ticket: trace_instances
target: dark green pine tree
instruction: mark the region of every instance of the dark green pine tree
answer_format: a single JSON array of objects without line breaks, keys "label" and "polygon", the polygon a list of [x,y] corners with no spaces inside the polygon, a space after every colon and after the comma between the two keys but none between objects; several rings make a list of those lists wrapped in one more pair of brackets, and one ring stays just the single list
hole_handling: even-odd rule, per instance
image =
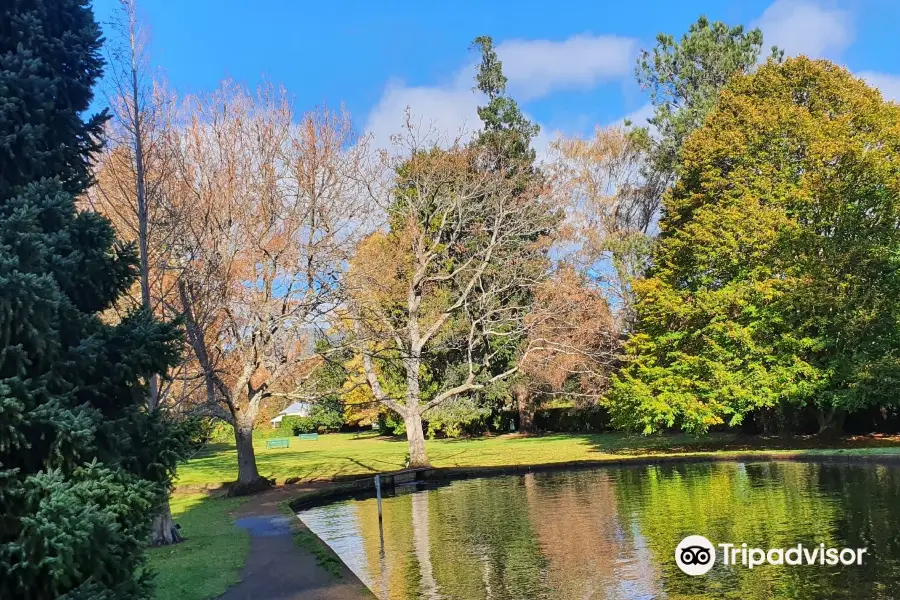
[{"label": "dark green pine tree", "polygon": [[508,172],[517,174],[524,173],[528,176],[534,176],[534,163],[536,155],[530,144],[540,130],[539,126],[529,121],[521,112],[515,100],[508,95],[506,89],[507,79],[502,71],[502,63],[497,56],[491,36],[478,36],[473,42],[471,49],[480,52],[481,58],[475,79],[477,84],[474,89],[480,91],[487,97],[488,103],[484,106],[478,107],[477,112],[484,126],[474,142],[488,149],[494,161],[502,165]]},{"label": "dark green pine tree", "polygon": [[[490,36],[479,36],[473,41],[471,49],[480,52],[481,58],[475,78],[476,84],[474,88],[487,98],[487,104],[476,109],[484,127],[473,140],[473,144],[483,149],[483,167],[501,170],[514,184],[512,191],[525,206],[536,201],[540,204],[540,197],[544,183],[544,176],[536,165],[536,153],[531,144],[540,131],[540,127],[529,120],[521,111],[516,101],[507,93],[507,80]],[[488,397],[514,396],[519,410],[520,427],[525,430],[532,429],[524,376],[520,375],[489,387],[482,395]],[[547,248],[537,243],[540,237],[549,236],[559,223],[561,215],[548,204],[544,218],[545,228],[531,239],[531,259],[524,267],[532,270],[536,281],[548,269]],[[520,359],[522,339],[516,337],[498,336],[490,341],[490,351],[498,356],[488,376],[492,377],[507,370]],[[530,306],[534,300],[533,290],[522,288],[510,294],[508,306]],[[493,273],[485,273],[484,277],[491,277]]]},{"label": "dark green pine tree", "polygon": [[124,599],[148,597],[151,581],[142,557],[153,515],[180,453],[179,437],[158,415],[145,412],[146,386],[141,374],[163,372],[176,359],[177,331],[171,326],[155,322],[145,313],[134,313],[113,326],[98,318],[130,286],[136,275],[135,252],[117,243],[111,225],[96,214],[76,211],[74,200],[90,183],[90,160],[97,149],[104,115],[83,120],[102,69],[100,33],[87,0],[6,0],[0,4],[0,508],[0,598]]}]

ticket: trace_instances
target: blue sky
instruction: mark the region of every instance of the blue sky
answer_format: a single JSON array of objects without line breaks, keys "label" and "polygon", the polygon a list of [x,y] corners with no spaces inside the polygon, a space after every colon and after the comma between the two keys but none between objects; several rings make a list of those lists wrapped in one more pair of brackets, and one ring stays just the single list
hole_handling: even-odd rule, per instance
[{"label": "blue sky", "polygon": [[[283,0],[138,0],[140,15],[151,35],[151,58],[181,95],[213,89],[226,76],[253,87],[264,77],[285,86],[295,99],[298,113],[322,103],[346,105],[360,131],[371,131],[380,144],[400,128],[407,105],[419,121],[453,133],[477,127],[477,97],[471,93],[471,66],[476,57],[466,50],[475,35],[493,35],[513,92],[529,116],[543,126],[542,144],[557,132],[578,133],[631,116],[641,121],[648,114],[647,99],[634,82],[633,69],[637,49],[652,47],[655,35],[661,31],[680,36],[700,14],[729,23],[762,27],[766,45],[777,44],[789,53],[831,58],[880,87],[887,96],[900,100],[900,2],[889,0],[707,0],[607,2],[580,0],[483,2],[475,0],[445,2],[383,1],[308,2]],[[119,0],[94,0],[98,21],[109,21]]]}]

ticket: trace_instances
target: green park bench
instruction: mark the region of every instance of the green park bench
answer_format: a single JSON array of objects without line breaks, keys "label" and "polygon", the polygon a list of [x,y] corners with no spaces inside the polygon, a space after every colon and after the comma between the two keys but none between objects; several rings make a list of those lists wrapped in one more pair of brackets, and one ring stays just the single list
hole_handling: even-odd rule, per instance
[{"label": "green park bench", "polygon": [[304,434],[299,434],[297,437],[302,441],[314,441],[318,440],[318,433],[306,433]]},{"label": "green park bench", "polygon": [[266,448],[269,449],[284,448],[288,448],[290,444],[290,440],[285,438],[283,439],[271,439],[266,441]]}]

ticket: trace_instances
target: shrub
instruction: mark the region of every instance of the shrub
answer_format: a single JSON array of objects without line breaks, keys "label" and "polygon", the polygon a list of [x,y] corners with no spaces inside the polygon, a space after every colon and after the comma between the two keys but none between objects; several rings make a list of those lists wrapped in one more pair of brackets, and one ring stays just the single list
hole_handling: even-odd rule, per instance
[{"label": "shrub", "polygon": [[211,443],[226,443],[234,441],[234,431],[231,425],[222,421],[211,421],[211,426],[209,430],[208,441]]},{"label": "shrub", "polygon": [[393,436],[398,436],[405,435],[405,424],[401,416],[390,410],[382,410],[378,416],[378,427],[379,431],[382,435]]},{"label": "shrub", "polygon": [[602,431],[608,428],[610,419],[608,411],[601,406],[583,407],[560,407],[535,410],[533,421],[536,428],[542,431],[565,432],[593,432]]},{"label": "shrub", "polygon": [[431,439],[438,437],[454,438],[471,435],[479,435],[488,430],[495,407],[468,397],[458,397],[440,405],[428,413],[425,433]]},{"label": "shrub", "polygon": [[329,407],[322,407],[316,406],[313,410],[313,414],[309,418],[313,420],[317,428],[320,428],[326,431],[339,431],[344,424],[343,412],[339,410],[333,410]]},{"label": "shrub", "polygon": [[297,435],[317,432],[319,426],[313,417],[291,416],[285,416],[282,420],[281,425],[279,429],[284,430],[290,430],[293,435]]}]

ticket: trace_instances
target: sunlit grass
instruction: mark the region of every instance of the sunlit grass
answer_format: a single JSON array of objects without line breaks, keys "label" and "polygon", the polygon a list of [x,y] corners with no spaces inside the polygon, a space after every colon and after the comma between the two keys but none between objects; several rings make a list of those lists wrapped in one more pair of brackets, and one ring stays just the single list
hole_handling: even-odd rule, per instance
[{"label": "sunlit grass", "polygon": [[249,534],[235,525],[230,514],[243,500],[217,498],[201,494],[175,494],[171,500],[172,514],[187,540],[179,544],[149,549],[149,563],[156,572],[156,600],[203,600],[219,596],[231,585],[236,583],[249,551]]},{"label": "sunlit grass", "polygon": [[[513,466],[624,459],[662,455],[690,455],[701,453],[733,454],[764,451],[769,452],[824,454],[900,454],[900,438],[868,436],[825,442],[813,437],[773,438],[743,437],[732,434],[714,434],[700,439],[684,435],[646,436],[619,433],[596,434],[558,434],[528,437],[508,435],[468,439],[427,441],[427,451],[432,464],[438,467]],[[383,438],[371,433],[359,434],[325,434],[316,441],[302,441],[293,437],[288,449],[266,449],[264,439],[254,443],[260,473],[281,483],[323,480],[397,470],[406,467],[407,445],[404,439]],[[236,452],[232,443],[211,446],[179,469],[177,484],[181,486],[217,484],[234,481],[237,475]]]}]

